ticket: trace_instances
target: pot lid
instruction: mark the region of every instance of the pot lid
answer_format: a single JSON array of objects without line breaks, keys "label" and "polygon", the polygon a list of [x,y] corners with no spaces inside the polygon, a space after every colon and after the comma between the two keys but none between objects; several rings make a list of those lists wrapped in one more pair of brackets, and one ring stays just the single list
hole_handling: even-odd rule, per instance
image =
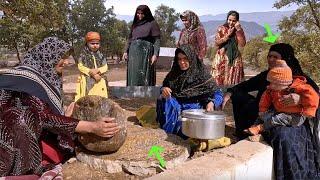
[{"label": "pot lid", "polygon": [[190,110],[186,110],[182,111],[182,117],[196,119],[224,119],[226,116],[224,112],[222,111],[213,111],[207,112],[206,110],[202,109],[188,109]]}]

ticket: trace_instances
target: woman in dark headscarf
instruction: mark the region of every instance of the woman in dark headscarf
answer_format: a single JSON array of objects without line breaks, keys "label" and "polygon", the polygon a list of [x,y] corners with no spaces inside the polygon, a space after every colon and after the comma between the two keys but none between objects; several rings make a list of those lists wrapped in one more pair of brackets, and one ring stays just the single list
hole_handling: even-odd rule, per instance
[{"label": "woman in dark headscarf", "polygon": [[128,42],[126,47],[126,51],[123,55],[123,59],[128,59],[127,76],[127,86],[154,86],[156,82],[156,78],[155,63],[159,55],[160,47],[160,31],[159,27],[152,14],[148,6],[144,5],[141,5],[137,7],[129,36]]},{"label": "woman in dark headscarf", "polygon": [[20,65],[11,70],[0,71],[0,176],[11,176],[33,174],[40,175],[62,161],[65,155],[72,153],[74,149],[73,144],[75,137],[75,133],[93,133],[100,136],[107,137],[111,137],[118,129],[117,124],[111,122],[112,119],[105,118],[101,121],[94,122],[80,121],[63,115],[61,95],[62,87],[61,73],[64,66],[67,62],[71,47],[65,42],[56,38],[49,37],[27,52]]},{"label": "woman in dark headscarf", "polygon": [[178,47],[184,44],[191,44],[194,49],[199,59],[201,60],[205,57],[207,49],[207,43],[205,31],[199,19],[199,18],[194,12],[187,10],[188,11],[184,11],[180,16],[180,20],[181,19],[185,27],[186,28],[183,28],[180,34],[177,46]]},{"label": "woman in dark headscarf", "polygon": [[227,20],[225,24],[219,27],[216,33],[215,38],[215,45],[218,49],[212,63],[212,74],[216,81],[219,86],[224,86],[233,85],[237,84],[243,80],[244,76],[243,64],[241,54],[237,46],[244,47],[246,43],[245,35],[243,30],[239,22],[239,13],[235,11],[230,11],[227,16]]},{"label": "woman in dark headscarf", "polygon": [[[301,126],[295,127],[288,126],[274,127],[266,134],[264,136],[269,144],[273,147],[274,153],[274,171],[277,179],[320,179],[317,175],[319,170],[319,135],[319,124],[320,112],[318,107],[316,118],[310,118],[304,122]],[[239,138],[244,138],[247,136],[243,132],[243,130],[250,127],[258,117],[258,105],[262,94],[266,89],[269,84],[267,77],[269,70],[265,70],[256,76],[233,87],[228,89],[225,95],[222,108],[231,97],[232,101],[234,118],[236,127],[236,133]],[[312,86],[315,91],[319,93],[319,88],[314,81],[303,72],[299,62],[294,55],[294,51],[291,45],[283,43],[279,43],[271,46],[267,57],[268,61],[269,69],[273,67],[275,62],[280,59],[285,60],[289,67],[291,68],[293,76],[304,76],[306,79],[308,84]],[[297,93],[292,93],[285,96],[281,101],[288,106],[293,105],[298,105],[300,97]],[[258,91],[256,98],[248,94],[248,93],[254,91]]]},{"label": "woman in dark headscarf", "polygon": [[211,111],[216,107],[220,106],[222,102],[222,92],[217,87],[209,72],[206,69],[203,63],[198,58],[193,49],[190,45],[182,45],[181,47],[176,49],[173,65],[170,71],[164,80],[160,99],[157,102],[157,121],[159,122],[162,129],[169,133],[177,134],[183,137],[185,137],[181,132],[181,123],[178,118],[182,110],[189,109],[199,109],[206,108],[206,110]]}]

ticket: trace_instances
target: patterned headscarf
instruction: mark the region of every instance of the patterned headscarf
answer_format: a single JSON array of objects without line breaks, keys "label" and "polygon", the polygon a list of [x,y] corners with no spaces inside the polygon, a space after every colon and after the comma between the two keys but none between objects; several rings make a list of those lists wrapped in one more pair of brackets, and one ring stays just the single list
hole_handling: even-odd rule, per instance
[{"label": "patterned headscarf", "polygon": [[189,31],[193,31],[197,29],[201,26],[202,26],[198,16],[192,11],[188,10],[186,11],[185,11],[180,15],[180,19],[187,19],[190,23],[190,27],[186,30]]},{"label": "patterned headscarf", "polygon": [[67,43],[66,42],[55,37],[50,37],[45,39],[44,40],[44,41],[40,43],[26,53],[23,59],[20,64],[20,66],[26,66],[30,67],[34,69],[45,79],[58,91],[61,92],[62,90],[62,80],[60,76],[58,74],[55,69],[55,67],[60,60],[63,55],[71,49],[71,46]]},{"label": "patterned headscarf", "polygon": [[[212,95],[216,88],[216,85],[212,77],[208,71],[205,67],[202,61],[199,60],[195,52],[190,45],[185,44],[180,46],[182,47],[176,49],[175,54],[173,66],[163,82],[163,87],[169,87],[172,91],[172,95],[177,98],[188,98],[206,95]],[[183,53],[188,57],[189,63],[189,68],[184,71],[180,69],[178,62],[178,53]]]},{"label": "patterned headscarf", "polygon": [[93,57],[95,58],[97,67],[100,67],[106,64],[107,63],[106,60],[103,55],[99,50],[95,52],[90,51],[89,47],[86,45],[84,48],[83,52],[80,55],[79,60],[78,58],[78,63],[82,63],[84,66],[89,68],[92,69],[96,68],[94,64]]}]

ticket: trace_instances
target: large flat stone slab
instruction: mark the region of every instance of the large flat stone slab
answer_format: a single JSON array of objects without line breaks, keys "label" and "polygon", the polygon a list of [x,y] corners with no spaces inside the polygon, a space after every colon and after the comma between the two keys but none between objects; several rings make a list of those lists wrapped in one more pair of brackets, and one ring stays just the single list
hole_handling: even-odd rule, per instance
[{"label": "large flat stone slab", "polygon": [[257,142],[252,142],[245,140],[239,142],[228,147],[216,150],[202,157],[197,158],[186,162],[182,165],[173,169],[168,170],[164,172],[148,178],[150,180],[176,180],[189,179],[187,180],[210,179],[237,180],[251,179],[268,180],[272,179],[273,159],[273,152],[271,147],[267,145]]},{"label": "large flat stone slab", "polygon": [[171,169],[186,161],[189,156],[190,149],[189,144],[181,139],[180,137],[172,135],[167,135],[162,129],[157,129],[145,128],[137,125],[129,124],[127,127],[127,138],[125,142],[122,146],[117,152],[110,154],[93,154],[83,149],[77,149],[77,159],[82,162],[87,164],[91,167],[105,172],[111,173],[115,173],[123,171],[140,176],[147,176],[154,175],[160,171],[159,161],[154,158],[148,158],[148,153],[151,147],[155,145],[163,147],[164,151],[161,155],[166,162],[166,168]]}]

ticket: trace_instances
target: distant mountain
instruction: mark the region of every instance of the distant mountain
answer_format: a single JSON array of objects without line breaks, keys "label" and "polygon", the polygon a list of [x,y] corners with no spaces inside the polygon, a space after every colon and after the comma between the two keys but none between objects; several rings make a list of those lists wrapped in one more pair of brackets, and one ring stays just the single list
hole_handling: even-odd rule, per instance
[{"label": "distant mountain", "polygon": [[[249,22],[243,21],[242,20],[241,25],[244,30],[246,37],[247,40],[249,40],[256,36],[263,35],[265,32],[264,27],[254,22]],[[205,29],[208,43],[212,43],[214,40],[214,36],[216,32],[218,27],[224,23],[226,22],[224,21],[208,21],[202,23]]]},{"label": "distant mountain", "polygon": [[[260,12],[244,13],[240,13],[240,21],[255,22],[260,25],[264,26],[265,22],[266,23],[270,25],[272,30],[274,31],[278,31],[278,27],[277,26],[279,22],[284,18],[282,17],[287,17],[291,16],[294,12],[295,11],[270,11],[268,12]],[[227,13],[223,14],[213,15],[204,15],[199,17],[201,22],[204,22],[214,20],[221,20],[225,21],[226,19]]]},{"label": "distant mountain", "polygon": [[133,17],[134,19],[133,15],[116,15],[116,18],[120,20],[125,20],[128,24],[128,22],[133,21]]}]

